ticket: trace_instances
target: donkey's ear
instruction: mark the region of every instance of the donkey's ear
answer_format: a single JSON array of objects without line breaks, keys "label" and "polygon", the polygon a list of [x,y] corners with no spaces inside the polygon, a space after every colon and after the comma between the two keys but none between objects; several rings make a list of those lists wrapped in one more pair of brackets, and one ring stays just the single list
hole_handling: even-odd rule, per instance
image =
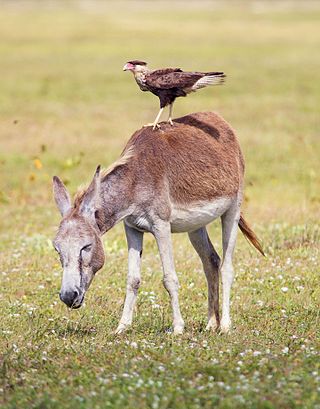
[{"label": "donkey's ear", "polygon": [[80,212],[87,216],[94,217],[96,211],[100,206],[100,165],[97,168],[92,181],[82,199],[80,207]]},{"label": "donkey's ear", "polygon": [[56,176],[54,176],[53,179],[53,192],[55,201],[60,212],[62,216],[65,216],[67,212],[71,209],[71,201],[70,196],[65,186],[61,180]]}]

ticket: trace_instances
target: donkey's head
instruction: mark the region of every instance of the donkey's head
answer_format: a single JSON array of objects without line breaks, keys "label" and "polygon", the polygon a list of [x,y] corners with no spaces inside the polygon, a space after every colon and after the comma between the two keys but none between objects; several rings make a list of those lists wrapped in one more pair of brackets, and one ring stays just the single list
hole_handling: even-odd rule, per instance
[{"label": "donkey's head", "polygon": [[94,276],[97,271],[102,268],[105,259],[100,230],[98,217],[101,206],[100,201],[100,167],[98,167],[91,183],[84,193],[76,198],[74,205],[71,204],[70,196],[63,182],[56,175],[53,179],[53,185],[54,197],[58,208],[62,216],[62,220],[55,238],[53,244],[60,257],[63,270],[62,284],[60,294],[60,299],[68,306],[72,308],[79,308],[82,304],[86,292],[89,287]]}]

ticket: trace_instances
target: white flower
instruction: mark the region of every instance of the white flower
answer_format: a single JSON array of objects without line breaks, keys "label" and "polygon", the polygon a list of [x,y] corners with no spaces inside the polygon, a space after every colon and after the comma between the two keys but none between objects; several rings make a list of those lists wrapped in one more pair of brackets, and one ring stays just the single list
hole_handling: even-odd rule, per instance
[{"label": "white flower", "polygon": [[289,350],[288,346],[287,348],[286,346],[282,351],[283,354],[288,354]]},{"label": "white flower", "polygon": [[286,293],[288,291],[288,287],[282,287],[281,290],[282,292]]}]

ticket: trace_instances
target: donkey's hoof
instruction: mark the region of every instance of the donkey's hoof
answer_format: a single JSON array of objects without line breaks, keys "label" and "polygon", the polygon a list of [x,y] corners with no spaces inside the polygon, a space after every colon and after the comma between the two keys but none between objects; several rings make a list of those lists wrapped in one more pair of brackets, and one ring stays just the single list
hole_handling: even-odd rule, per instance
[{"label": "donkey's hoof", "polygon": [[219,325],[215,319],[210,319],[205,329],[205,330],[209,332],[209,331],[212,332],[217,332],[217,331],[219,327]]},{"label": "donkey's hoof", "polygon": [[231,332],[231,323],[230,321],[226,322],[221,321],[220,330],[221,333],[223,334],[227,334]]},{"label": "donkey's hoof", "polygon": [[182,325],[178,325],[174,327],[173,334],[176,335],[182,335],[184,330],[184,326]]},{"label": "donkey's hoof", "polygon": [[118,335],[124,332],[128,329],[130,325],[128,324],[126,324],[120,323],[115,331],[115,335]]}]

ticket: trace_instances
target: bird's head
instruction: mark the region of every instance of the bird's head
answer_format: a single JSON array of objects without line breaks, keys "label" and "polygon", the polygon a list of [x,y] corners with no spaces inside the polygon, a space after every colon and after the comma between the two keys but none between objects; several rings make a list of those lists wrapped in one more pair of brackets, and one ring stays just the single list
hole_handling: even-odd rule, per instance
[{"label": "bird's head", "polygon": [[145,71],[147,68],[147,63],[143,61],[138,60],[134,60],[126,63],[123,68],[124,71],[130,71],[134,73],[137,73]]}]

